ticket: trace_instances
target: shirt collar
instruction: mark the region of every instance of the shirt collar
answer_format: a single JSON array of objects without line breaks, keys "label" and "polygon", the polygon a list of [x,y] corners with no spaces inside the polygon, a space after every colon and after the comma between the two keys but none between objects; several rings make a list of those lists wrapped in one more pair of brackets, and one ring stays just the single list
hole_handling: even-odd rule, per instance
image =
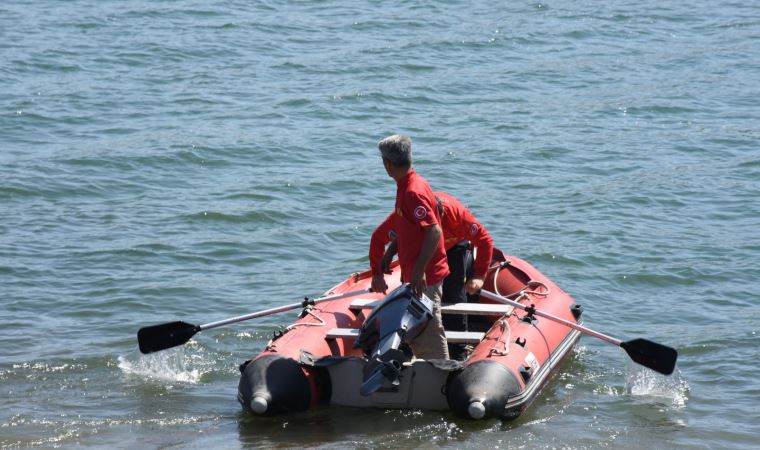
[{"label": "shirt collar", "polygon": [[416,175],[415,169],[411,168],[410,169],[402,178],[398,180],[397,184],[398,188],[403,188],[407,186],[412,177],[412,176]]}]

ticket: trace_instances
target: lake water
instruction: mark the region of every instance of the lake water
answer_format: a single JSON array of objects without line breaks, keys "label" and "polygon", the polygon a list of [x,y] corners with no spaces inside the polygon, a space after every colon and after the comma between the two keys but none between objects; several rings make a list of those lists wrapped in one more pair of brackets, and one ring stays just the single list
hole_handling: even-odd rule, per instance
[{"label": "lake water", "polygon": [[[759,440],[760,349],[760,3],[726,1],[550,2],[436,1],[182,1],[6,0],[0,4],[0,443],[3,448],[290,448],[757,448]],[[236,400],[239,364],[262,350],[272,333],[295,319],[295,311],[207,331],[185,346],[146,356],[138,353],[135,333],[140,327],[175,320],[203,323],[316,297],[352,273],[366,269],[369,234],[393,206],[395,187],[379,161],[376,141],[397,131],[412,136],[416,168],[434,187],[461,198],[495,237],[497,246],[532,263],[586,307],[585,325],[623,340],[642,337],[675,347],[681,352],[676,374],[666,378],[634,366],[620,349],[586,335],[525,415],[514,422],[461,420],[448,413],[323,408],[287,417],[261,418],[244,414]]]}]

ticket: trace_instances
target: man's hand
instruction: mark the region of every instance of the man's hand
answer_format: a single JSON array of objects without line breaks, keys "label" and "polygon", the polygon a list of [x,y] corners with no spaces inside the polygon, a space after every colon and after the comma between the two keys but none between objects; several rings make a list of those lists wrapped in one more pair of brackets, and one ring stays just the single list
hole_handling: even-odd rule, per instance
[{"label": "man's hand", "polygon": [[393,255],[388,253],[386,253],[383,257],[380,262],[380,269],[383,274],[392,274],[392,270],[390,269],[390,265],[392,261],[393,257]]},{"label": "man's hand", "polygon": [[380,274],[374,275],[373,273],[371,287],[372,292],[380,292],[384,294],[387,292],[388,286],[384,279],[384,275]]},{"label": "man's hand", "polygon": [[424,272],[418,273],[414,272],[412,278],[410,282],[410,286],[413,292],[416,297],[421,298],[427,287],[425,274]]},{"label": "man's hand", "polygon": [[469,280],[466,285],[465,289],[468,294],[477,294],[482,288],[485,281],[481,278],[473,278]]}]

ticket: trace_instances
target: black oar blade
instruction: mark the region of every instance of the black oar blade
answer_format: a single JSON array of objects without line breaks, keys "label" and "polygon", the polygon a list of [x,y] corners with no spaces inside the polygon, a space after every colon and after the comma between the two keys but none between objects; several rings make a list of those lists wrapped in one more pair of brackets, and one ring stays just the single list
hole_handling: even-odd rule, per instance
[{"label": "black oar blade", "polygon": [[138,342],[140,351],[145,354],[155,352],[184,344],[196,333],[200,331],[200,327],[180,321],[141,328],[138,332]]},{"label": "black oar blade", "polygon": [[620,347],[624,349],[634,362],[665,375],[669,375],[673,373],[676,364],[677,356],[677,351],[670,347],[641,338],[620,343]]}]

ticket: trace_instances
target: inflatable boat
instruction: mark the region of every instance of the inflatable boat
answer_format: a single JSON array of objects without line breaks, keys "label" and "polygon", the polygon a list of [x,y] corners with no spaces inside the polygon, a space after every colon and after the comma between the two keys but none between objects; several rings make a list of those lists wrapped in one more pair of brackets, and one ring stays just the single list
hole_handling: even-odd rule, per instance
[{"label": "inflatable boat", "polygon": [[583,333],[621,348],[634,362],[664,375],[671,375],[675,369],[678,355],[676,349],[642,338],[622,341],[581,325],[582,308],[563,291],[527,262],[494,249],[494,256],[482,290],[462,303],[444,304],[441,308],[445,333],[453,359],[427,360],[416,358],[408,345],[425,327],[432,316],[433,303],[426,297],[418,298],[400,281],[398,264],[394,263],[386,282],[393,290],[386,295],[370,292],[371,273],[355,273],[321,297],[200,325],[177,321],[139,328],[137,335],[139,350],[146,354],[188,343],[197,332],[296,309],[302,309],[299,319],[274,336],[257,356],[241,364],[238,398],[244,409],[256,414],[273,415],[301,411],[319,405],[436,410],[451,410],[459,416],[472,419],[496,418],[509,419],[517,417],[528,407]]},{"label": "inflatable boat", "polygon": [[527,262],[494,249],[494,255],[483,288],[477,296],[468,296],[466,302],[442,305],[443,324],[452,359],[426,360],[415,358],[409,344],[425,327],[432,316],[432,303],[427,297],[417,298],[400,279],[398,263],[394,262],[386,281],[392,291],[386,295],[370,292],[371,272],[355,273],[321,297],[200,325],[177,321],[140,328],[137,333],[139,350],[146,354],[182,345],[201,331],[287,311],[302,309],[299,318],[272,338],[261,353],[241,364],[238,399],[245,410],[262,415],[272,415],[302,411],[318,405],[436,410],[451,410],[457,415],[472,419],[498,418],[511,419],[520,415],[533,401],[583,333],[621,348],[634,362],[664,375],[671,375],[675,369],[678,355],[676,349],[642,338],[622,341],[581,325],[582,308],[568,295]]},{"label": "inflatable boat", "polygon": [[386,295],[370,292],[371,272],[357,273],[331,289],[318,301],[304,300],[300,317],[272,338],[261,353],[241,365],[238,399],[244,409],[256,414],[272,415],[302,411],[318,405],[435,410],[450,410],[459,416],[474,419],[498,418],[511,419],[520,415],[533,401],[580,337],[580,331],[567,325],[580,324],[582,309],[571,297],[527,262],[496,251],[480,296],[469,296],[468,302],[442,305],[441,309],[453,360],[425,360],[415,358],[407,345],[425,326],[432,311],[430,299],[414,297],[407,285],[401,284],[397,262],[392,265],[392,274],[385,277],[391,291]]}]

